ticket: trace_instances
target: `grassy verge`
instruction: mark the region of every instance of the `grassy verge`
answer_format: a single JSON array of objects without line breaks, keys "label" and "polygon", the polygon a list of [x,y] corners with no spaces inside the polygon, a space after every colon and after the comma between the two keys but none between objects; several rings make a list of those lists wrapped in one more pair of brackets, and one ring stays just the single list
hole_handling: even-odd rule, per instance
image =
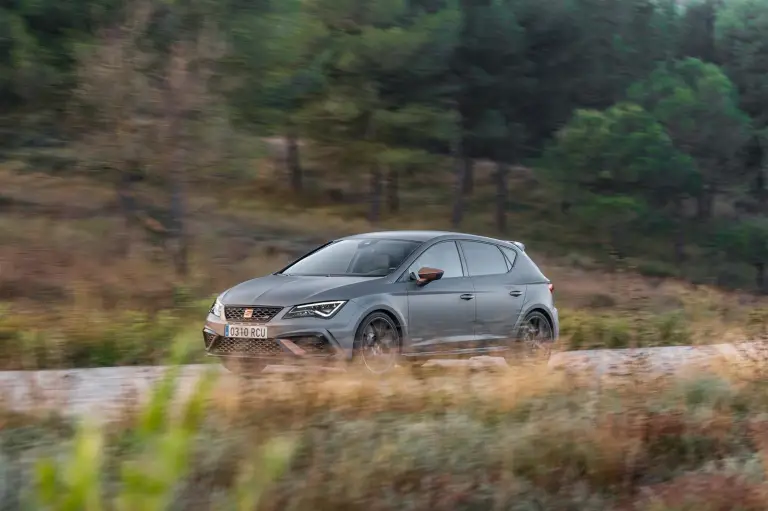
[{"label": "grassy verge", "polygon": [[[0,316],[0,339],[14,348],[0,356],[0,370],[72,368],[132,365],[153,365],[166,361],[171,345],[180,340],[193,349],[187,363],[199,363],[209,361],[204,354],[200,331],[202,322],[212,299],[203,299],[186,306],[150,313],[137,310],[124,310],[117,312],[94,310],[80,316],[72,315],[41,326],[34,318],[10,313]],[[684,309],[663,313],[616,311],[609,312],[566,308],[561,311],[561,337],[557,350],[568,350],[665,346],[720,343],[748,338],[763,337],[768,326],[768,315],[764,309],[754,309],[744,312],[744,326],[715,321],[707,325]]]},{"label": "grassy verge", "polygon": [[13,308],[6,306],[0,317],[0,340],[13,348],[5,352],[0,359],[0,370],[40,369],[98,367],[128,365],[153,365],[167,360],[172,345],[177,342],[185,342],[192,349],[186,363],[206,361],[202,348],[201,325],[213,298],[195,301],[172,309],[150,312],[138,310],[126,310],[108,311],[97,309],[82,311],[71,309],[61,316],[43,323],[30,314],[12,312]]},{"label": "grassy verge", "polygon": [[267,380],[257,388],[223,388],[203,378],[189,402],[175,403],[172,379],[159,386],[145,408],[127,412],[123,420],[102,430],[85,423],[76,428],[48,419],[3,415],[0,433],[0,509],[129,509],[136,511],[170,509],[315,510],[319,509],[418,510],[531,509],[644,511],[766,509],[768,439],[766,374],[707,376],[689,380],[615,382],[596,391],[593,386],[532,368],[519,371],[442,379],[415,380],[407,377],[381,383],[341,376]]},{"label": "grassy verge", "polygon": [[[182,279],[175,276],[169,257],[159,241],[137,227],[126,229],[117,212],[113,190],[103,182],[84,176],[66,178],[0,168],[3,193],[12,204],[0,219],[0,343],[11,348],[0,353],[0,370],[150,364],[164,360],[173,339],[184,338],[202,350],[199,328],[212,296],[238,282],[273,271],[297,254],[334,236],[375,228],[359,218],[360,212],[345,212],[344,205],[300,204],[268,179],[255,182],[221,198],[199,190],[190,198],[190,273]],[[768,330],[768,300],[743,293],[731,293],[677,281],[665,273],[636,263],[634,272],[607,272],[599,260],[571,251],[567,242],[547,254],[548,244],[522,231],[509,236],[525,240],[535,260],[556,285],[556,301],[561,310],[564,349],[718,343],[765,335]],[[444,201],[411,198],[421,211],[417,218],[407,211],[387,219],[379,228],[448,228]],[[549,218],[540,210],[511,212],[515,226],[534,228]],[[465,229],[492,234],[486,222],[472,223],[480,217],[470,211]],[[547,231],[554,239],[565,240],[568,226],[555,223]],[[274,193],[252,194],[259,185]],[[479,177],[481,188],[490,184]]]},{"label": "grassy verge", "polygon": [[[117,278],[98,280],[107,276],[94,271],[94,278],[81,290],[76,289],[52,306],[40,300],[19,300],[0,304],[0,342],[13,347],[0,354],[0,370],[158,364],[166,359],[171,345],[181,339],[194,349],[190,362],[204,361],[200,328],[214,295],[198,299],[210,285],[192,280],[188,286],[169,284],[163,293],[153,275],[158,271],[150,262],[136,267]],[[625,276],[598,291],[589,289],[589,284],[601,278],[599,273],[582,273],[562,267],[547,267],[556,285],[556,300],[560,309],[561,339],[558,349],[568,350],[722,343],[765,337],[768,332],[768,308],[760,300],[744,300],[742,296],[727,294],[709,289],[676,284],[654,287],[637,276]],[[270,271],[273,263],[265,262],[260,270],[258,260],[254,260],[243,270],[236,271],[231,283]],[[104,296],[121,294],[112,303],[105,303]],[[156,300],[148,290],[155,285]],[[46,311],[43,321],[40,310]]]}]

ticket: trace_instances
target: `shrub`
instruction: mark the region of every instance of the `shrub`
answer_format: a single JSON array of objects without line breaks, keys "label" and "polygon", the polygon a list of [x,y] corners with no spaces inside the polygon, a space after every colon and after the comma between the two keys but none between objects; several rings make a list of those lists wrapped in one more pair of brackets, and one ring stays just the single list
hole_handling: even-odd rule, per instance
[{"label": "shrub", "polygon": [[569,349],[589,349],[606,347],[611,348],[625,348],[629,346],[632,340],[631,324],[625,318],[588,312],[568,312],[564,311],[561,317],[561,335],[565,338]]},{"label": "shrub", "polygon": [[[154,390],[148,402],[140,412],[136,426],[130,432],[130,445],[119,462],[117,490],[105,491],[103,487],[105,437],[100,428],[89,422],[82,423],[74,437],[70,453],[60,462],[47,456],[37,462],[36,508],[55,511],[117,509],[136,511],[157,511],[168,509],[175,500],[179,485],[188,477],[194,454],[195,442],[201,431],[206,411],[206,399],[215,380],[214,373],[210,372],[203,376],[179,413],[173,414],[176,378],[179,366],[174,365]],[[258,504],[265,486],[285,470],[295,448],[295,442],[288,437],[279,437],[265,441],[257,457],[247,457],[225,507],[247,510],[252,509]],[[188,347],[177,343],[174,358],[176,363],[183,360]]]},{"label": "shrub", "polygon": [[[18,349],[5,351],[0,358],[0,369],[42,369],[67,367],[97,367],[123,365],[151,365],[159,363],[169,355],[169,348],[177,338],[184,337],[188,343],[196,347],[202,347],[198,322],[203,318],[211,300],[204,300],[208,305],[201,306],[202,301],[189,303],[185,306],[172,310],[162,310],[152,313],[135,310],[68,309],[56,317],[57,311],[52,312],[51,320],[42,326],[52,328],[41,329],[40,324],[32,315],[14,314],[0,315],[0,340],[6,339],[15,343]],[[198,349],[197,360],[202,359],[202,351]],[[191,328],[193,320],[195,327]]]},{"label": "shrub", "polygon": [[590,349],[605,348],[614,349],[634,347],[681,345],[690,343],[692,335],[684,314],[680,310],[657,315],[645,314],[615,314],[597,312],[593,310],[583,311],[564,310],[561,316],[561,334],[567,349]]}]

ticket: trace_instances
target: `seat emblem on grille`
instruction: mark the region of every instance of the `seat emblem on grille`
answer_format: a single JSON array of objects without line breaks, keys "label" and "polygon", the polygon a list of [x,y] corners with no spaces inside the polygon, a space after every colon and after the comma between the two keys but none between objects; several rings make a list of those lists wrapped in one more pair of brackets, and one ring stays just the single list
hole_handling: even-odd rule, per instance
[{"label": "seat emblem on grille", "polygon": [[243,316],[245,319],[249,319],[252,318],[253,313],[253,309],[249,308],[246,308],[244,311]]}]

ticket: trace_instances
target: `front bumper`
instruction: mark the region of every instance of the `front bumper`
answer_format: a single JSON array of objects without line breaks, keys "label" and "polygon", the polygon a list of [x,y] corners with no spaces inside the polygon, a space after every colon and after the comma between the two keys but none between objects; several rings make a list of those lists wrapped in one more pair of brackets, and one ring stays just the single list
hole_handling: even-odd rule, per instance
[{"label": "front bumper", "polygon": [[230,321],[229,325],[242,324],[267,327],[267,339],[248,339],[225,337],[225,330],[228,320],[208,313],[202,333],[206,353],[210,356],[226,358],[247,358],[277,360],[291,359],[348,360],[352,357],[354,339],[359,319],[359,309],[354,302],[348,302],[330,319],[313,318],[291,319],[281,319],[292,307],[285,307],[270,320],[265,322],[242,322]]}]

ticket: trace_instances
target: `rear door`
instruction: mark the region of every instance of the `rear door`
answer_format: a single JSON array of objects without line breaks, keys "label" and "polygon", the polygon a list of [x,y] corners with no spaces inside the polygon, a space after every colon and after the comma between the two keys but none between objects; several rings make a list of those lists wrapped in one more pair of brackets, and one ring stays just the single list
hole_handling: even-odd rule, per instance
[{"label": "rear door", "polygon": [[436,243],[423,252],[408,269],[406,276],[411,272],[416,272],[423,267],[430,267],[444,270],[443,278],[419,287],[414,281],[408,281],[408,321],[409,343],[408,352],[431,353],[454,351],[465,348],[474,341],[475,302],[472,281],[465,273],[455,240],[449,240]]},{"label": "rear door", "polygon": [[515,283],[510,271],[514,262],[507,259],[498,245],[486,242],[461,240],[459,244],[466,263],[468,274],[472,282],[475,292],[476,311],[475,332],[478,347],[489,349],[504,345],[503,341],[513,336],[515,327],[524,303],[526,286]]}]

